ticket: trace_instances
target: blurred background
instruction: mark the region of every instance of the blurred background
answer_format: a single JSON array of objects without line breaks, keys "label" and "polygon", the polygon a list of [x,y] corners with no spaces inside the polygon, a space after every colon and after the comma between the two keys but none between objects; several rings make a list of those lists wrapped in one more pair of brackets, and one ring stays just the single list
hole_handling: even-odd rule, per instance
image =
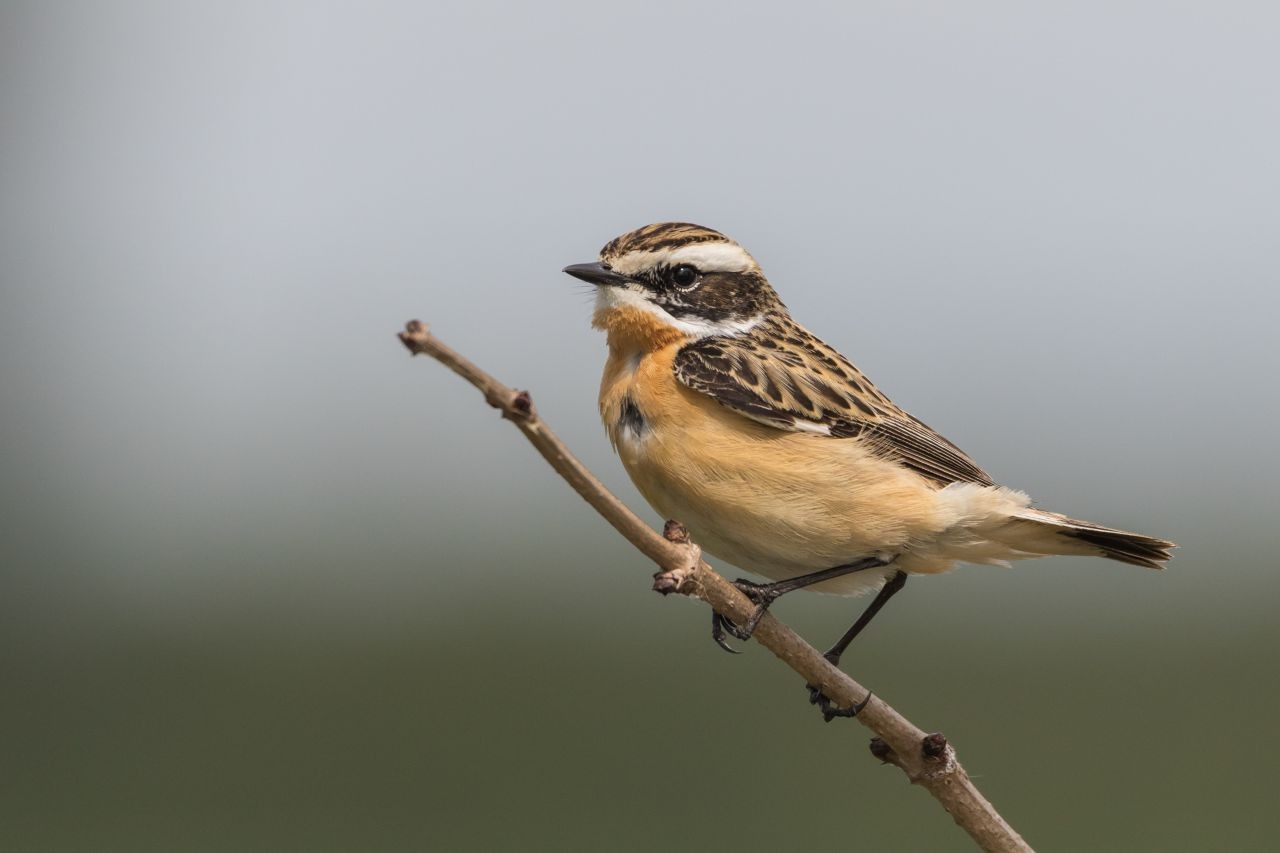
[{"label": "blurred background", "polygon": [[[1277,239],[1280,235],[1279,15],[1269,4],[743,3],[9,3],[0,4],[0,710],[0,820],[9,850],[770,850],[846,844],[865,850],[968,850],[967,839],[929,798],[866,753],[867,731],[846,720],[823,726],[796,676],[754,644],[734,659],[712,646],[706,608],[649,592],[650,566],[603,524],[472,390],[433,362],[408,358],[393,334],[413,316],[508,383],[531,390],[544,417],[609,485],[656,524],[611,454],[594,409],[604,341],[588,327],[590,293],[559,271],[636,225],[677,218],[725,230],[755,254],[799,320],[852,357],[892,396],[1045,507],[1179,541],[1182,547],[1164,574],[1091,559],[1050,559],[1007,569],[970,567],[913,583],[846,657],[846,668],[924,728],[946,732],[985,792],[1033,845],[1054,850],[1269,849],[1278,827],[1272,786],[1261,778],[1280,756],[1268,727],[1280,709],[1277,539]],[[777,613],[820,646],[841,633],[864,602],[795,595]]]}]

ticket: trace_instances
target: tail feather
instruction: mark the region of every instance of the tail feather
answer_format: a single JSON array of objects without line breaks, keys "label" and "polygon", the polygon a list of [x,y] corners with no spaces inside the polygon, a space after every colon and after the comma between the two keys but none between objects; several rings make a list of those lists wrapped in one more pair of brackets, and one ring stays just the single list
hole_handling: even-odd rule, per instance
[{"label": "tail feather", "polygon": [[1027,536],[1025,529],[1018,538],[1022,546],[1039,553],[1080,554],[1092,554],[1121,562],[1153,569],[1163,569],[1172,556],[1173,542],[1103,526],[1043,510],[1027,509],[1015,515],[1015,519],[1034,523],[1042,535]]},{"label": "tail feather", "polygon": [[1176,546],[1171,542],[1117,530],[1086,530],[1068,531],[1063,534],[1097,546],[1105,557],[1122,562],[1154,569],[1163,569],[1172,556],[1171,549]]}]

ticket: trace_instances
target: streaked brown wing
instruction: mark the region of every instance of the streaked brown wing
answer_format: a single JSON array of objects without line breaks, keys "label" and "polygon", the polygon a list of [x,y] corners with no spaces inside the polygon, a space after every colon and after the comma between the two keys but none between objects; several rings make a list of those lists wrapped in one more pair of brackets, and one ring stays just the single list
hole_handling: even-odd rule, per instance
[{"label": "streaked brown wing", "polygon": [[893,404],[848,360],[788,319],[770,320],[745,336],[705,338],[683,346],[673,362],[677,379],[686,386],[751,419],[779,429],[797,432],[822,432],[834,438],[861,438],[884,454],[937,483],[972,482],[993,486],[991,478],[965,453],[924,424]]}]

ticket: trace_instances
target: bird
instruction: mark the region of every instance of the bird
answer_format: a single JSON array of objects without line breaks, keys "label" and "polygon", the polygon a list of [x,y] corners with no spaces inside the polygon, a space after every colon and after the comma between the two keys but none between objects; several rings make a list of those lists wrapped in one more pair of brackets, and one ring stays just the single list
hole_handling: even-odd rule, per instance
[{"label": "bird", "polygon": [[[833,663],[910,576],[944,573],[960,563],[1008,565],[1010,561],[1053,555],[1095,556],[1152,569],[1165,567],[1175,543],[1068,517],[1034,506],[1026,493],[997,483],[967,453],[891,401],[850,360],[795,321],[756,261],[740,244],[715,230],[682,221],[646,225],[608,241],[595,262],[571,265],[564,272],[595,287],[592,325],[606,334],[607,352],[599,394],[599,410],[612,447],[641,495],[662,515],[679,520],[704,551],[772,582],[735,581],[758,607],[744,626],[713,614],[712,638],[726,649],[725,632],[746,640],[769,605],[782,595],[801,588],[846,595],[878,592],[864,613],[825,655]],[[855,715],[867,701],[838,709],[812,687],[810,697],[827,718]]]}]

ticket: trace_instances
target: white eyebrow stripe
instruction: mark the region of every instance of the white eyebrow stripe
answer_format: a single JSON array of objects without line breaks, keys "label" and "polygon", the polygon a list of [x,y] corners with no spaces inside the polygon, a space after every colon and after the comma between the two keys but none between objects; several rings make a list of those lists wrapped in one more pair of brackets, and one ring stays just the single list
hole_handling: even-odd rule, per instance
[{"label": "white eyebrow stripe", "polygon": [[751,256],[740,246],[732,243],[694,243],[671,252],[667,262],[672,265],[688,263],[702,271],[743,272],[753,267],[755,263]]},{"label": "white eyebrow stripe", "polygon": [[621,275],[632,275],[658,265],[673,266],[681,264],[690,264],[704,272],[743,272],[755,267],[755,261],[740,245],[727,242],[707,242],[687,245],[678,248],[653,251],[632,251],[611,262],[610,267]]},{"label": "white eyebrow stripe", "polygon": [[660,306],[652,302],[637,290],[615,286],[602,286],[597,289],[596,313],[630,306],[658,317],[662,322],[696,338],[715,336],[734,336],[744,334],[758,325],[764,318],[763,314],[743,320],[712,321],[698,318],[683,319],[675,317]]}]

